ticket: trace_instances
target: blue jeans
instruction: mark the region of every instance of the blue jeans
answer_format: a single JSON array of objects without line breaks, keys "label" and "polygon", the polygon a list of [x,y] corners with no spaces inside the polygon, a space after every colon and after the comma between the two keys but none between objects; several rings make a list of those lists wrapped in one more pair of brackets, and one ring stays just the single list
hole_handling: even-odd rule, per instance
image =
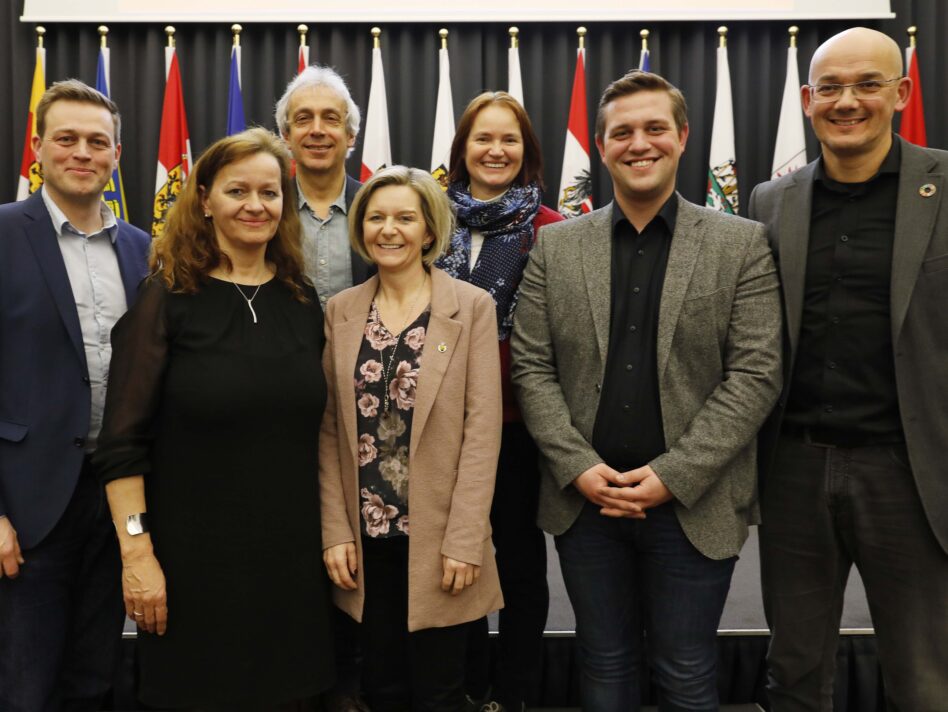
[{"label": "blue jeans", "polygon": [[715,561],[702,555],[684,535],[671,502],[648,511],[646,520],[614,519],[599,514],[599,508],[587,502],[571,529],[555,538],[562,571],[577,623],[577,641],[582,660],[582,709],[586,712],[626,712],[640,710],[646,638],[650,665],[661,694],[659,709],[663,712],[718,710],[716,634],[737,557]]},{"label": "blue jeans", "polygon": [[124,615],[120,576],[121,566],[116,537],[102,488],[91,475],[86,464],[67,509],[51,533],[35,547],[22,553],[25,560],[16,579],[0,578],[0,709],[4,712],[91,712],[100,709],[101,700],[112,686],[121,643]]}]

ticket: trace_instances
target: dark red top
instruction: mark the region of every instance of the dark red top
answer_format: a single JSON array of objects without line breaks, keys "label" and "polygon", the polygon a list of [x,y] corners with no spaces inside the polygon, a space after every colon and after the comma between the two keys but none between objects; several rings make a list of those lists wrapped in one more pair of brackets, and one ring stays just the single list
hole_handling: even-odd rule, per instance
[{"label": "dark red top", "polygon": [[[510,375],[511,358],[510,353],[510,342],[509,338],[499,341],[502,381],[503,415],[503,422],[516,422],[522,420],[519,409],[513,394]],[[545,206],[542,205],[534,220],[534,233],[535,237],[540,228],[546,225],[564,220],[562,215]]]}]

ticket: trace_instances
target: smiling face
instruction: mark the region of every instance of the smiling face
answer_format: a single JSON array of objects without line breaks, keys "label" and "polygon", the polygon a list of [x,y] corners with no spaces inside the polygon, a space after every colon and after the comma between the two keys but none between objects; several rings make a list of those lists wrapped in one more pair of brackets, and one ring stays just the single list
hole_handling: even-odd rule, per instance
[{"label": "smiling face", "polygon": [[327,86],[305,86],[295,91],[290,97],[287,110],[288,132],[285,138],[297,163],[297,169],[302,172],[325,173],[343,173],[347,152],[355,144],[355,136],[348,133],[347,124],[347,105],[344,98]]},{"label": "smiling face", "polygon": [[43,173],[45,188],[56,203],[98,202],[117,164],[121,148],[114,140],[114,121],[107,108],[84,102],[62,100],[51,104],[46,112],[43,136],[33,137],[32,146]]},{"label": "smiling face", "polygon": [[523,164],[524,144],[520,124],[514,112],[501,104],[491,104],[482,109],[475,118],[465,146],[464,162],[470,178],[471,195],[478,200],[488,200],[505,192],[520,173]]},{"label": "smiling face", "polygon": [[202,186],[202,207],[213,223],[218,244],[222,252],[232,255],[236,252],[251,250],[263,250],[276,233],[282,214],[283,203],[280,164],[272,154],[261,152],[227,165],[219,170],[209,190]]},{"label": "smiling face", "polygon": [[[904,108],[908,101],[911,85],[910,79],[904,78],[886,85],[872,98],[857,99],[850,88],[844,90],[842,96],[834,102],[815,103],[807,86],[802,89],[802,103],[824,152],[840,158],[864,156],[876,156],[880,163],[890,147],[893,115]],[[835,36],[819,47],[811,62],[809,78],[810,85],[829,84],[848,84],[871,80],[885,80],[900,77],[902,65],[899,48],[891,39],[875,31],[864,28],[856,28]]]},{"label": "smiling face", "polygon": [[422,252],[434,239],[426,224],[420,197],[412,187],[407,185],[387,185],[377,189],[369,196],[362,223],[363,240],[367,254],[380,270],[393,273],[422,268]]},{"label": "smiling face", "polygon": [[679,160],[684,150],[688,134],[687,123],[680,131],[676,129],[671,99],[667,92],[646,90],[619,97],[604,107],[604,124],[602,137],[596,136],[596,143],[602,160],[612,177],[614,192],[620,205],[660,206],[674,191]]}]

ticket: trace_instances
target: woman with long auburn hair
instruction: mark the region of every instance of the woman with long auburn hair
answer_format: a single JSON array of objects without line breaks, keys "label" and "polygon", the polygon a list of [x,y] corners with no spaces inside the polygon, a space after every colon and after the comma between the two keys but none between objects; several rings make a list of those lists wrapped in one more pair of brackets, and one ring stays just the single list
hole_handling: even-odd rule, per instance
[{"label": "woman with long auburn hair", "polygon": [[487,681],[487,619],[473,624],[468,688],[472,698],[487,712],[520,711],[538,670],[549,599],[546,577],[546,547],[544,535],[535,524],[539,483],[538,454],[513,398],[510,377],[510,339],[518,287],[539,228],[564,218],[542,204],[542,151],[525,109],[509,93],[484,92],[471,101],[460,119],[451,149],[448,194],[457,211],[457,225],[447,251],[436,264],[451,275],[487,290],[494,299],[498,324],[497,339],[501,356],[504,415],[503,434],[490,519],[505,607],[499,618],[499,660],[491,689]]},{"label": "woman with long auburn hair", "polygon": [[113,356],[103,428],[94,460],[106,489],[121,548],[126,612],[139,626],[140,698],[151,707],[211,710],[283,710],[324,690],[333,682],[327,587],[321,568],[316,436],[327,397],[320,363],[324,341],[322,313],[313,288],[301,281],[299,220],[295,212],[288,153],[281,139],[262,129],[253,129],[214,142],[197,162],[154,247],[151,275],[143,284],[138,302],[113,328]]}]

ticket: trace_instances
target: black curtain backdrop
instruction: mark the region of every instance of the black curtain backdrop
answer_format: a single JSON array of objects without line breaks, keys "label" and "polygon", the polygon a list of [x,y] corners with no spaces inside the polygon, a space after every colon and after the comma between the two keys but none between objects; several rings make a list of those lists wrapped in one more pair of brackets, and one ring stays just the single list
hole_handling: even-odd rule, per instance
[{"label": "black curtain backdrop", "polygon": [[[715,93],[717,22],[641,23],[631,13],[629,22],[587,23],[587,93],[591,128],[599,94],[610,81],[638,64],[641,28],[650,29],[651,68],[680,87],[688,100],[691,133],[679,172],[679,189],[689,199],[703,204]],[[769,178],[785,74],[789,24],[797,24],[801,81],[805,81],[810,56],[821,41],[855,23],[850,21],[757,22],[727,22],[741,207],[744,214],[752,186]],[[123,177],[131,222],[150,231],[164,80],[164,33],[162,24],[109,24],[112,96],[123,114]],[[384,24],[382,42],[394,162],[429,168],[438,78],[439,23]],[[526,106],[544,147],[547,204],[556,204],[577,43],[576,23],[520,23],[520,54]],[[193,157],[225,132],[231,38],[230,23],[177,25],[176,37]],[[23,145],[36,46],[34,26],[19,22],[22,2],[0,1],[0,91],[6,109],[0,113],[0,203],[14,200]],[[948,147],[948,98],[942,88],[948,65],[940,39],[948,35],[948,4],[937,0],[892,0],[895,20],[865,22],[906,45],[906,27],[916,23],[929,146]],[[273,105],[296,70],[298,39],[295,24],[246,24],[242,33],[244,106],[247,122],[274,128]],[[453,95],[456,119],[473,96],[484,89],[507,89],[508,23],[462,23],[448,25]],[[345,77],[356,101],[365,113],[369,90],[372,41],[369,24],[319,25],[310,21],[311,61],[332,65]],[[74,76],[94,86],[99,40],[95,24],[47,24],[47,83]],[[593,148],[594,205],[601,206],[611,199],[611,183]],[[362,146],[361,135],[349,163],[349,173],[358,176]],[[807,127],[808,157],[816,157],[817,144]]]}]

